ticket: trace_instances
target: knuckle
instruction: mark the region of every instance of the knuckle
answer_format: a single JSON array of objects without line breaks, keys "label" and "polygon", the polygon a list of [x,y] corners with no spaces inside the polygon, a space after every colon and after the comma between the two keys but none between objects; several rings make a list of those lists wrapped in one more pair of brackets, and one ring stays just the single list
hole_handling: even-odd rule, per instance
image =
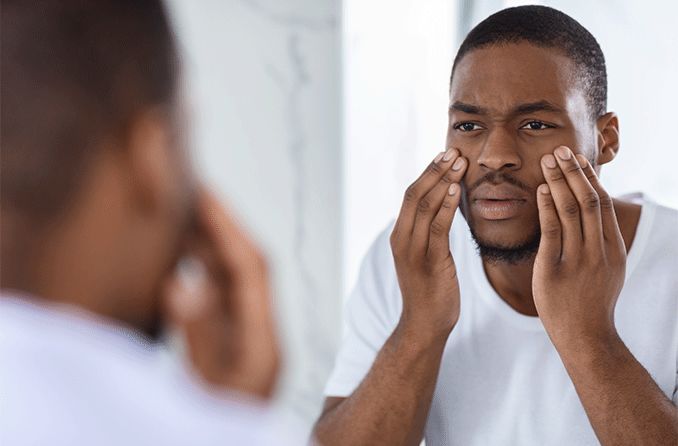
[{"label": "knuckle", "polygon": [[393,251],[398,245],[398,237],[396,231],[392,232],[389,238],[389,243]]},{"label": "knuckle", "polygon": [[563,206],[563,211],[565,215],[566,216],[570,218],[578,217],[579,213],[579,203],[574,200],[568,200]]},{"label": "knuckle", "polygon": [[390,235],[389,240],[392,247],[397,241],[398,239],[398,231],[397,229],[393,229]]},{"label": "knuckle", "polygon": [[599,196],[599,204],[602,209],[609,210],[613,209],[613,202],[610,196],[606,194],[604,194]]},{"label": "knuckle", "polygon": [[564,180],[564,176],[561,170],[559,169],[553,169],[548,175],[549,179],[553,182],[557,182],[562,181]]},{"label": "knuckle", "polygon": [[425,213],[430,211],[432,207],[432,204],[429,198],[425,197],[418,202],[417,208],[419,212]]},{"label": "knuckle", "polygon": [[445,232],[445,225],[438,221],[433,221],[431,224],[430,229],[430,233],[437,236],[439,235],[443,235]]},{"label": "knuckle", "polygon": [[400,256],[401,253],[403,249],[401,241],[399,237],[396,232],[391,233],[390,242],[391,249],[395,257],[396,256]]},{"label": "knuckle", "polygon": [[597,193],[592,191],[585,194],[585,195],[582,199],[582,207],[587,210],[598,210],[600,203]]},{"label": "knuckle", "polygon": [[576,172],[581,170],[581,168],[578,163],[573,162],[566,165],[564,169],[565,173],[571,173]]},{"label": "knuckle", "polygon": [[442,204],[441,203],[441,208],[448,210],[452,208],[453,206],[451,201],[449,200],[444,200]]},{"label": "knuckle", "polygon": [[430,165],[429,163],[428,170],[427,168],[429,174],[437,175],[437,176],[442,174],[443,170],[441,166],[439,164],[435,163],[431,163]]},{"label": "knuckle", "polygon": [[406,190],[404,196],[404,201],[407,202],[413,202],[417,200],[418,198],[418,189],[415,184],[411,184]]},{"label": "knuckle", "polygon": [[590,167],[587,167],[582,169],[587,179],[591,184],[595,184],[596,181],[597,183],[597,177],[593,171]]},{"label": "knuckle", "polygon": [[542,200],[541,204],[544,209],[549,210],[555,210],[556,208],[555,204],[552,198],[548,197],[546,197]]},{"label": "knuckle", "polygon": [[561,231],[560,230],[560,226],[556,224],[550,224],[546,226],[542,232],[543,236],[549,239],[559,239]]},{"label": "knuckle", "polygon": [[447,184],[452,184],[454,181],[455,183],[454,173],[453,175],[452,171],[448,171],[441,179],[441,181]]}]

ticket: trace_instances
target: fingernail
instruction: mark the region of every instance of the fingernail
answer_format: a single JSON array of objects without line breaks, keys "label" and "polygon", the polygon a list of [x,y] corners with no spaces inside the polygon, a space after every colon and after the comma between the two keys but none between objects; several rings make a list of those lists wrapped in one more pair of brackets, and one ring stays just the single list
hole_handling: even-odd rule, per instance
[{"label": "fingernail", "polygon": [[438,163],[441,160],[445,153],[443,152],[441,152],[435,157],[434,162],[434,163]]},{"label": "fingernail", "polygon": [[447,150],[443,157],[443,161],[448,161],[453,157],[455,153],[455,149],[451,148]]},{"label": "fingernail", "polygon": [[454,183],[450,185],[448,191],[449,195],[455,195],[458,191],[458,184]]},{"label": "fingernail", "polygon": [[546,167],[551,168],[555,168],[557,165],[557,163],[554,156],[549,154],[545,155],[543,159],[543,163]]},{"label": "fingernail", "polygon": [[586,159],[586,157],[580,154],[578,154],[577,153],[576,158],[581,166],[583,167],[588,165],[588,159]]},{"label": "fingernail", "polygon": [[539,186],[539,192],[545,195],[550,193],[550,189],[548,185],[549,184],[543,184]]},{"label": "fingernail", "polygon": [[571,151],[566,147],[562,146],[557,148],[555,152],[556,152],[557,156],[563,160],[569,160],[571,157]]},{"label": "fingernail", "polygon": [[465,163],[464,159],[460,157],[460,158],[457,159],[452,166],[452,170],[457,171],[461,170]]}]

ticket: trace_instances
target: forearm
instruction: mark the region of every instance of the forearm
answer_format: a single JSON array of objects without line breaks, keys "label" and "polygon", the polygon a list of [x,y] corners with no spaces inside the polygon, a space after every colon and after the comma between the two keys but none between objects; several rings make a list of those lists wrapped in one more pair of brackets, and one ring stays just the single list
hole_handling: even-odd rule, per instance
[{"label": "forearm", "polygon": [[337,445],[347,446],[354,445],[418,445],[421,441],[437,378],[445,342],[448,336],[423,337],[415,331],[404,328],[401,323],[389,338],[379,353],[370,371],[360,385],[351,396],[322,416],[317,423],[314,432],[315,437],[319,444],[324,446]]},{"label": "forearm", "polygon": [[660,389],[646,370],[634,357],[615,332],[604,339],[582,340],[563,343],[561,347],[556,346],[571,378],[593,428],[602,445],[663,445],[678,444],[678,410]]}]

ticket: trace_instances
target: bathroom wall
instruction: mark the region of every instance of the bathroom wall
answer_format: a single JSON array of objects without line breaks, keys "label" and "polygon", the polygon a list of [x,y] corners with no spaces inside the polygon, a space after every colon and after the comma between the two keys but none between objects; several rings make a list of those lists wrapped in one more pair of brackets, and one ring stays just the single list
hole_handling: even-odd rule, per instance
[{"label": "bathroom wall", "polygon": [[172,0],[169,4],[184,53],[186,95],[192,109],[193,129],[192,139],[198,168],[254,235],[268,254],[274,274],[275,301],[285,354],[285,366],[278,407],[297,416],[306,428],[316,415],[322,400],[322,387],[331,367],[340,329],[342,259],[342,208],[340,3],[328,0],[264,1],[249,0],[227,1],[210,0],[202,1]]}]

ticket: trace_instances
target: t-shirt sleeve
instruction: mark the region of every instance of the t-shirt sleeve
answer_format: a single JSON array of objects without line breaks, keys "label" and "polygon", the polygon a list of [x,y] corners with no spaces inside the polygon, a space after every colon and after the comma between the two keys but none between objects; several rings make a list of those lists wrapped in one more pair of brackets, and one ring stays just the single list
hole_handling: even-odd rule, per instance
[{"label": "t-shirt sleeve", "polygon": [[376,238],[362,262],[357,282],[346,303],[344,311],[343,338],[335,362],[334,369],[326,385],[324,392],[326,396],[345,397],[350,395],[357,387],[369,371],[378,353],[395,327],[402,307],[389,240],[391,225]]}]

